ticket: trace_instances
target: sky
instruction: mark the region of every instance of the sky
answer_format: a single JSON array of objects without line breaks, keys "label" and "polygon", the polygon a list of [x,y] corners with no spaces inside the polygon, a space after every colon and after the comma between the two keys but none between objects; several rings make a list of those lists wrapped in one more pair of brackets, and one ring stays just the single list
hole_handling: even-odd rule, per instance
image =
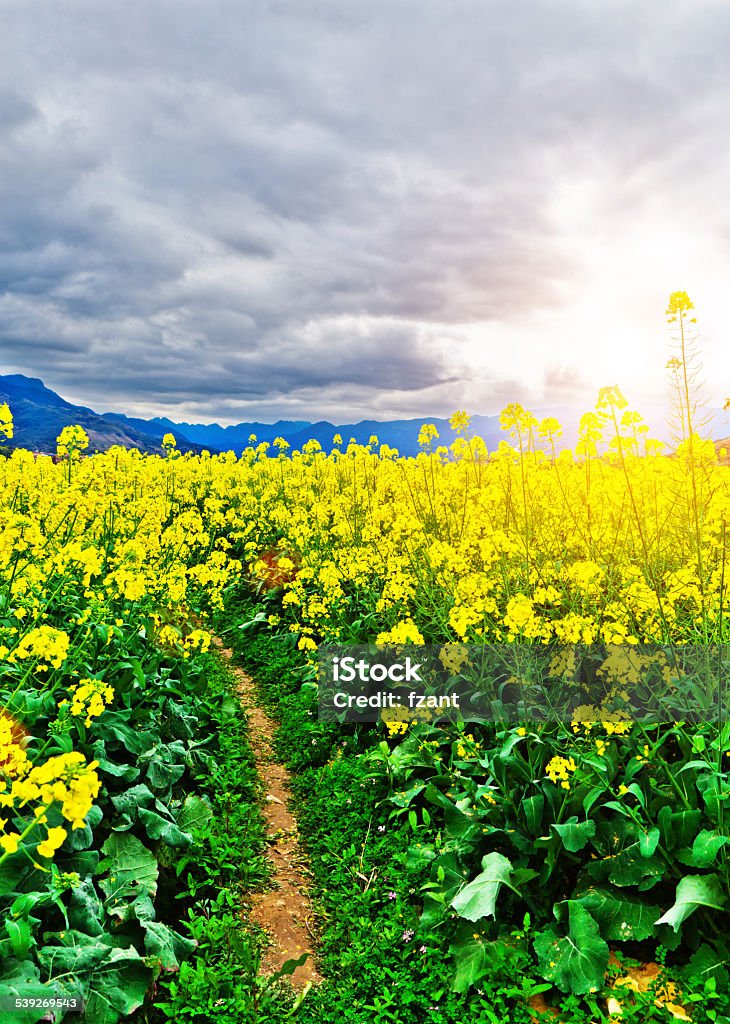
[{"label": "sky", "polygon": [[695,304],[708,401],[721,406],[730,393],[730,201],[730,6],[723,0],[124,0],[3,0],[0,68],[0,372],[38,376],[68,399],[104,411],[196,421],[393,418],[447,415],[457,409],[493,414],[514,400],[532,408],[592,407],[599,386],[618,384],[639,409],[664,397],[670,344],[664,314],[670,292],[686,289]]}]

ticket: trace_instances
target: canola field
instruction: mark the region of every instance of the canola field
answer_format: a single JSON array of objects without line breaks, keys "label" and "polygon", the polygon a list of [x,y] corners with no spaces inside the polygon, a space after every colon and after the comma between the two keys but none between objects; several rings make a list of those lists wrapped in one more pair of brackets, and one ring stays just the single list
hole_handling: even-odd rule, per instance
[{"label": "canola field", "polygon": [[[507,438],[494,452],[470,434],[467,414],[454,415],[458,439],[447,449],[429,424],[421,432],[422,454],[406,460],[373,437],[366,447],[336,437],[328,453],[313,441],[297,452],[252,441],[244,453],[181,455],[168,435],[162,457],[119,449],[87,456],[82,428],[65,428],[56,459],[17,449],[0,462],[0,945],[4,965],[0,992],[33,995],[51,978],[65,999],[84,998],[91,1020],[114,1022],[137,1008],[157,973],[176,970],[193,945],[181,932],[155,919],[155,893],[171,851],[187,850],[210,813],[203,800],[184,792],[200,737],[190,699],[200,657],[211,645],[211,618],[244,579],[260,595],[268,629],[294,633],[301,659],[313,659],[320,643],[396,643],[725,644],[729,635],[728,548],[730,469],[713,443],[692,432],[668,456],[616,388],[606,388],[582,420],[576,450],[562,451],[560,424],[511,405],[501,415]],[[426,874],[422,927],[448,929],[457,985],[464,991],[515,954],[514,922],[532,916],[528,943],[543,978],[565,993],[584,994],[600,988],[616,944],[656,941],[718,979],[728,956],[726,928],[730,729],[723,722],[648,726],[606,717],[596,708],[575,722],[509,728],[379,724],[371,757],[390,780],[395,815],[440,828],[412,852]],[[2,430],[12,432],[11,410],[3,410]]]}]

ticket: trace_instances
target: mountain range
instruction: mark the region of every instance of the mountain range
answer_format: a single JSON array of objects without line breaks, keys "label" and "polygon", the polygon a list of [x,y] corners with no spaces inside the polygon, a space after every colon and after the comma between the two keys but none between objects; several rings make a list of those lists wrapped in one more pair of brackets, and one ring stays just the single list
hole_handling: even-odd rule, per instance
[{"label": "mountain range", "polygon": [[[425,417],[385,421],[369,420],[339,425],[323,420],[317,422],[280,420],[272,424],[251,421],[223,427],[217,423],[208,424],[179,422],[163,417],[145,419],[117,413],[97,413],[89,408],[69,403],[38,379],[18,374],[0,375],[0,402],[8,402],[14,417],[14,437],[7,445],[43,452],[54,452],[57,437],[64,425],[79,424],[85,429],[90,439],[89,452],[105,450],[114,445],[137,448],[147,453],[160,453],[163,435],[172,432],[181,451],[240,451],[249,445],[252,433],[259,442],[271,442],[282,436],[295,451],[314,438],[328,451],[336,434],[342,435],[345,446],[352,437],[358,443],[366,445],[372,435],[407,456],[419,453],[418,436],[424,422],[433,423],[439,432],[439,444],[451,444],[456,435],[445,418]],[[576,442],[580,412],[567,408],[532,410],[537,417],[554,416],[564,426],[561,447],[573,447]],[[506,437],[500,426],[498,415],[474,415],[469,430],[482,437],[491,451]],[[717,409],[707,410],[707,431],[715,438],[728,437],[729,414]],[[646,418],[653,436],[670,441],[670,431],[657,408],[646,411]]]}]

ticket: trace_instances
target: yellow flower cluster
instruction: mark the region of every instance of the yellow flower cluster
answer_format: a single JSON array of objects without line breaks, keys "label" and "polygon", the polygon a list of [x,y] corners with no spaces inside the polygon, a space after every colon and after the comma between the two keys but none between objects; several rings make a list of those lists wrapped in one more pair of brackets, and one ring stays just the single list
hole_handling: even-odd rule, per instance
[{"label": "yellow flower cluster", "polygon": [[22,637],[17,647],[8,657],[8,661],[21,660],[32,658],[38,659],[38,667],[43,669],[54,668],[59,668],[67,658],[69,647],[69,636],[66,632],[45,625],[32,629]]},{"label": "yellow flower cluster", "polygon": [[77,459],[80,452],[88,447],[89,443],[89,439],[85,430],[80,425],[70,425],[62,428],[61,432],[57,439],[57,455],[61,458],[71,460]]},{"label": "yellow flower cluster", "polygon": [[472,757],[476,757],[482,746],[475,738],[472,733],[467,733],[456,743],[456,753],[458,758],[465,759]]},{"label": "yellow flower cluster", "polygon": [[0,403],[0,435],[10,439],[13,437],[13,417],[7,403]]},{"label": "yellow flower cluster", "polygon": [[87,763],[83,755],[77,752],[50,757],[45,763],[31,768],[27,762],[25,771],[11,784],[10,790],[6,792],[6,784],[0,783],[0,807],[23,807],[30,802],[38,801],[45,811],[54,803],[60,803],[62,816],[71,822],[73,829],[84,827],[84,821],[100,788],[100,781],[96,772],[97,762]]},{"label": "yellow flower cluster", "polygon": [[69,706],[71,716],[76,717],[85,716],[85,726],[90,726],[93,718],[100,716],[105,708],[114,699],[114,690],[101,679],[82,679],[79,683],[73,684],[70,688],[72,695],[72,699],[70,703],[66,700],[60,702],[59,707]]},{"label": "yellow flower cluster", "polygon": [[458,675],[462,668],[469,664],[469,655],[468,648],[462,644],[446,644],[441,650],[438,657],[446,671],[452,676]]},{"label": "yellow flower cluster", "polygon": [[560,783],[561,788],[568,790],[570,789],[570,775],[577,770],[577,765],[573,757],[567,759],[560,756],[553,756],[546,766],[546,776],[554,783]]},{"label": "yellow flower cluster", "polygon": [[[13,738],[12,723],[7,715],[1,715],[0,721],[0,809],[17,814],[29,805],[35,805],[21,832],[8,829],[9,817],[0,816],[0,860],[16,852],[26,840],[30,840],[37,828],[48,824],[47,813],[54,804],[58,806],[63,817],[76,829],[84,827],[85,819],[100,788],[100,781],[96,772],[97,762],[87,763],[82,754],[74,752],[51,757],[43,764],[33,767],[19,744]],[[67,837],[67,830],[60,825],[47,828],[45,836],[37,845],[36,851],[39,856],[51,858]]]}]

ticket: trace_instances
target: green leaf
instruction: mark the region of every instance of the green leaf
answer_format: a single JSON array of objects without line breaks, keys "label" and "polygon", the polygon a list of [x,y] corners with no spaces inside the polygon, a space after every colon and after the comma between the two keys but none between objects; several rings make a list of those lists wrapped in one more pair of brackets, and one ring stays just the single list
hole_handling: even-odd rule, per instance
[{"label": "green leaf", "polygon": [[435,850],[432,846],[425,844],[417,844],[408,848],[406,855],[405,865],[410,870],[420,870],[430,863],[436,858],[437,854]]},{"label": "green leaf", "polygon": [[605,852],[604,858],[588,862],[587,869],[590,875],[602,883],[608,881],[613,885],[624,887],[644,885],[649,887],[664,875],[666,868],[665,860],[649,853],[653,846],[655,850],[659,840],[659,829],[652,829],[648,833],[627,822],[613,822],[601,830],[602,847]]},{"label": "green leaf", "polygon": [[173,847],[186,848],[192,844],[192,836],[188,833],[182,832],[174,822],[151,810],[140,808],[139,813],[139,819],[144,825],[148,836],[154,840],[161,840]]},{"label": "green leaf", "polygon": [[183,831],[194,835],[206,829],[213,816],[213,812],[206,800],[194,795],[188,795],[185,800],[183,806],[176,812],[176,820],[179,828]]},{"label": "green leaf", "polygon": [[71,928],[82,930],[93,936],[101,936],[104,931],[104,910],[91,878],[87,878],[72,890],[69,903],[68,917]]},{"label": "green leaf", "polygon": [[155,738],[153,732],[147,732],[131,727],[125,719],[130,715],[128,711],[123,712],[107,709],[95,724],[95,731],[100,738],[112,743],[116,740],[125,751],[140,755],[150,750],[154,746]]},{"label": "green leaf", "polygon": [[608,962],[609,950],[607,943],[601,938],[598,924],[579,902],[571,900],[568,904],[569,918],[568,935],[561,936],[558,927],[552,924],[535,938],[534,945],[539,961],[541,971],[546,980],[554,982],[562,991],[583,994],[597,990],[602,987]]},{"label": "green leaf", "polygon": [[497,852],[491,852],[482,859],[482,872],[459,892],[451,902],[451,906],[461,917],[474,922],[486,917],[495,916],[496,899],[503,884],[508,884],[513,869],[510,860]]},{"label": "green leaf", "polygon": [[147,785],[140,784],[133,787],[131,787],[112,797],[112,802],[121,815],[127,815],[133,822],[136,818],[138,810],[142,807],[146,807],[154,803],[155,797]]},{"label": "green leaf", "polygon": [[654,936],[654,923],[660,910],[658,906],[641,902],[627,896],[620,890],[597,887],[591,889],[577,897],[577,901],[588,910],[599,925],[603,938],[612,941],[641,941]]},{"label": "green leaf", "polygon": [[426,784],[417,784],[404,791],[399,791],[393,794],[390,798],[390,802],[396,806],[403,808],[407,807],[412,801],[417,796],[426,788]]},{"label": "green leaf", "polygon": [[184,760],[185,756],[185,746],[180,740],[176,740],[171,743],[159,746],[139,760],[148,762],[146,778],[151,788],[160,791],[166,791],[184,774],[185,768]]},{"label": "green leaf", "polygon": [[563,824],[554,824],[550,827],[559,835],[566,850],[574,853],[583,849],[591,838],[595,836],[597,826],[593,820],[579,822],[576,815]]},{"label": "green leaf", "polygon": [[91,977],[91,986],[86,1005],[85,1019],[96,1024],[118,1024],[119,1019],[129,1015],[142,1005],[152,975],[141,956],[131,947],[127,949],[112,948],[108,960],[95,969]]},{"label": "green leaf", "polygon": [[426,929],[434,927],[441,923],[445,916],[447,906],[463,884],[464,880],[463,874],[459,869],[458,859],[455,853],[449,852],[440,855],[432,862],[428,887],[431,891],[424,892],[421,926]]},{"label": "green leaf", "polygon": [[451,988],[457,992],[466,993],[470,987],[475,985],[488,974],[493,974],[506,960],[509,949],[507,943],[500,941],[488,941],[482,937],[474,935],[474,927],[463,921],[458,927],[449,950],[450,955],[454,958],[454,980]]},{"label": "green leaf", "polygon": [[718,852],[728,841],[729,837],[721,834],[716,831],[703,830],[696,836],[692,848],[692,866],[698,868],[706,868],[711,866],[715,861]]},{"label": "green leaf", "polygon": [[16,853],[6,856],[0,867],[0,896],[4,896],[14,892],[32,891],[37,890],[37,871],[21,847]]},{"label": "green leaf", "polygon": [[38,950],[38,961],[49,975],[81,975],[93,973],[108,958],[110,949],[108,937],[95,938],[74,930],[64,933],[63,944],[44,946]]},{"label": "green leaf", "polygon": [[687,977],[691,979],[698,979],[703,982],[711,977],[715,979],[719,990],[724,992],[728,985],[729,977],[726,965],[728,961],[727,950],[716,950],[705,943],[691,957],[687,967]]},{"label": "green leaf", "polygon": [[73,829],[69,837],[66,841],[72,850],[85,850],[90,848],[93,843],[93,830],[103,818],[103,813],[101,809],[98,805],[94,805],[90,809],[86,817],[84,827],[79,829]]},{"label": "green leaf", "polygon": [[[135,836],[125,833],[111,833],[101,849],[107,858],[99,864],[99,870],[108,872],[107,877],[102,878],[99,883],[110,904],[125,902],[141,895],[154,896],[157,888],[158,864],[153,854]],[[109,906],[109,913],[117,913]]]},{"label": "green leaf", "polygon": [[639,834],[639,851],[642,857],[647,858],[651,857],[655,852],[659,843],[660,835],[660,830],[655,827],[645,832],[641,831]]},{"label": "green leaf", "polygon": [[0,985],[0,999],[8,1011],[6,1019],[12,1024],[35,1024],[47,1017],[48,1010],[43,1008],[33,1009],[12,1009],[15,999],[47,999],[55,997],[57,993],[52,984],[43,983],[39,980],[37,968],[30,961],[19,964],[8,964],[8,972],[4,971]]},{"label": "green leaf", "polygon": [[455,972],[454,970],[453,990],[460,993],[466,993],[471,986],[476,984],[491,970],[491,963],[488,949],[489,943],[477,940],[472,940],[468,942],[450,947],[449,951],[454,958]]},{"label": "green leaf", "polygon": [[290,959],[284,962],[281,968],[268,977],[269,982],[275,982],[286,976],[290,976],[294,974],[296,969],[304,965],[309,957],[309,953],[304,953],[297,959]]},{"label": "green leaf", "polygon": [[684,921],[700,906],[704,906],[719,910],[725,906],[725,898],[719,877],[714,874],[709,875],[690,875],[681,879],[677,887],[674,905],[660,918],[655,923],[656,925],[665,924],[670,925],[676,932]]},{"label": "green leaf", "polygon": [[30,924],[27,919],[21,918],[15,920],[11,918],[6,918],[5,923],[5,928],[9,937],[10,945],[13,955],[18,961],[24,961],[31,946],[32,936]]},{"label": "green leaf", "polygon": [[170,971],[179,968],[180,961],[189,955],[197,947],[197,942],[183,937],[161,922],[149,921],[145,923],[145,948],[150,955],[158,959],[161,969]]},{"label": "green leaf", "polygon": [[541,794],[536,794],[524,800],[522,805],[525,815],[527,828],[531,835],[536,837],[541,834],[545,800]]},{"label": "green leaf", "polygon": [[665,849],[670,850],[690,846],[696,834],[701,818],[701,812],[697,810],[672,812],[670,807],[666,806],[660,810],[658,817],[658,823],[661,831],[662,843]]},{"label": "green leaf", "polygon": [[598,799],[599,799],[605,794],[605,788],[602,786],[596,786],[591,788],[585,796],[582,803],[584,813],[588,815],[590,811]]}]

